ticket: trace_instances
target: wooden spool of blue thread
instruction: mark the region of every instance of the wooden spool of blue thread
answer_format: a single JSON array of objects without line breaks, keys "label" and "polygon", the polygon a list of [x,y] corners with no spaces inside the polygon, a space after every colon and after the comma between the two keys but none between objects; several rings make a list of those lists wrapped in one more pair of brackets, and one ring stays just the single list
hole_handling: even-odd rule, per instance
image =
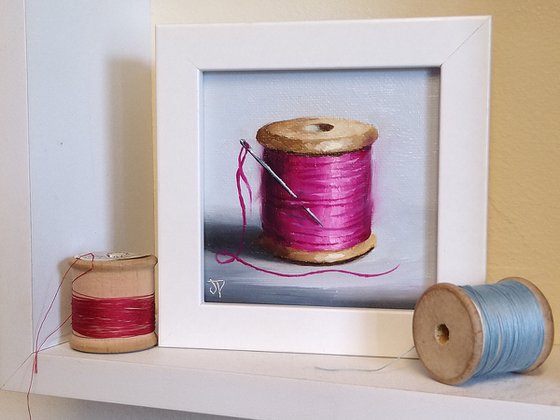
[{"label": "wooden spool of blue thread", "polygon": [[[471,297],[463,288],[450,284],[442,283],[430,287],[419,299],[415,309],[413,321],[413,333],[415,346],[421,361],[428,371],[431,377],[442,383],[454,385],[466,382],[476,374],[483,357],[484,334],[482,317]],[[526,286],[532,293],[541,309],[543,319],[544,335],[543,344],[539,355],[531,366],[521,371],[522,373],[531,371],[537,368],[546,360],[553,346],[554,330],[552,312],[548,302],[540,290],[530,281],[520,278],[509,278],[501,281],[512,280],[518,282]],[[489,285],[483,287],[493,287]]]}]

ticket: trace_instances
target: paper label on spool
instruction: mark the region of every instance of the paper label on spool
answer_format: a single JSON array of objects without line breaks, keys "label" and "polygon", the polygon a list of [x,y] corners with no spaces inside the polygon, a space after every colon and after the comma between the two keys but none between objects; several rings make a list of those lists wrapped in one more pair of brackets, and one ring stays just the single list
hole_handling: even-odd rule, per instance
[{"label": "paper label on spool", "polygon": [[129,252],[93,252],[74,257],[77,259],[86,260],[91,260],[93,255],[94,261],[106,261],[125,260],[141,258],[151,255],[149,254],[137,254]]}]

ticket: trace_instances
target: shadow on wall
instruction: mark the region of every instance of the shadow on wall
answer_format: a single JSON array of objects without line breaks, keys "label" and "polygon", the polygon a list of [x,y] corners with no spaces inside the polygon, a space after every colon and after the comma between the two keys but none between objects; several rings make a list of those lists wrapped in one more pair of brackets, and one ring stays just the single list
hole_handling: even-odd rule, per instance
[{"label": "shadow on wall", "polygon": [[[100,139],[105,172],[99,182],[106,183],[107,198],[105,202],[110,206],[108,222],[110,226],[104,226],[109,235],[105,242],[109,249],[83,249],[79,252],[108,251],[127,251],[137,253],[154,253],[154,204],[153,151],[151,113],[151,68],[143,61],[110,59],[107,68],[107,78],[104,84],[106,91],[105,107],[101,112],[108,113],[101,120],[107,122],[105,130]],[[65,279],[58,296],[59,316],[58,326],[71,314],[71,306],[72,272]],[[70,257],[58,263],[59,277],[60,281],[75,259]],[[71,325],[68,321],[59,334],[65,336],[71,333]],[[40,333],[43,338],[50,333],[49,327]],[[92,245],[99,242],[92,238]],[[47,309],[43,307],[42,314]]]},{"label": "shadow on wall", "polygon": [[142,253],[154,253],[154,185],[153,160],[151,82],[151,69],[145,62],[115,58],[108,62],[107,99],[106,112],[111,113],[106,117],[110,124],[110,131],[108,135],[108,148],[106,152],[108,165],[112,211],[110,231],[112,235],[112,244],[115,251],[126,251]]}]

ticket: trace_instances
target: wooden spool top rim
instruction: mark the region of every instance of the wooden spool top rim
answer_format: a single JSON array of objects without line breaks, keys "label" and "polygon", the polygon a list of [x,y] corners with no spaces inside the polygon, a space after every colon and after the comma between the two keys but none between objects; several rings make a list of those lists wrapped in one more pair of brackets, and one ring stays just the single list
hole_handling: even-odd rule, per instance
[{"label": "wooden spool top rim", "polygon": [[258,142],[265,147],[271,149],[294,153],[318,155],[343,153],[358,150],[370,146],[378,137],[378,131],[374,126],[355,120],[330,117],[307,117],[281,121],[273,122],[262,127],[258,130],[256,137]]},{"label": "wooden spool top rim", "polygon": [[[143,255],[145,256],[117,259],[98,259],[94,258],[93,263],[94,270],[99,271],[107,271],[125,268],[135,270],[142,268],[154,267],[157,263],[157,258],[152,255]],[[78,270],[89,270],[92,266],[92,261],[89,256],[85,256],[82,258],[75,258],[73,267]]]}]

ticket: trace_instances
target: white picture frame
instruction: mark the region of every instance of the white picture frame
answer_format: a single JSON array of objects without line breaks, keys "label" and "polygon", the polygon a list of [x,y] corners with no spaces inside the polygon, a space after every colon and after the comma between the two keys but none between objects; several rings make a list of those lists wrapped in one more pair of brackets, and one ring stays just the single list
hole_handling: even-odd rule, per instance
[{"label": "white picture frame", "polygon": [[412,310],[319,307],[246,304],[219,304],[203,303],[202,274],[201,117],[202,74],[208,71],[233,71],[440,68],[440,94],[436,281],[460,284],[478,284],[484,282],[486,273],[487,192],[491,17],[458,17],[450,18],[249,24],[193,25],[165,25],[156,27],[157,151],[157,216],[159,288],[159,346],[382,356],[395,356],[412,347]]}]

